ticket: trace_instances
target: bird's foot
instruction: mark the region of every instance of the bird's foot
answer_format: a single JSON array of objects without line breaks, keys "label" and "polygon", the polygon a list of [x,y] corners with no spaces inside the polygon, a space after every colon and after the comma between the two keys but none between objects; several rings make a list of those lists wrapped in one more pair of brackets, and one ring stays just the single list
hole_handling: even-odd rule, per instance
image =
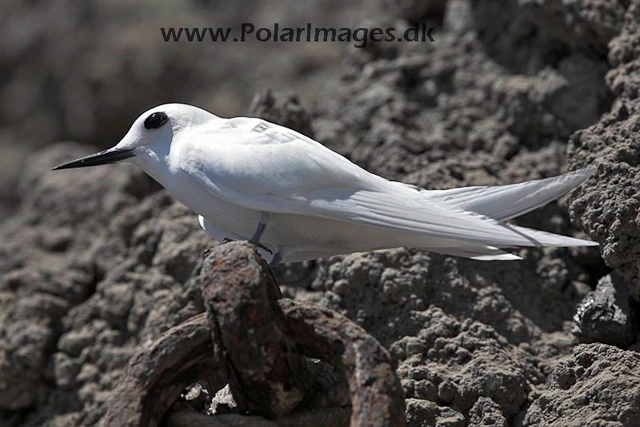
[{"label": "bird's foot", "polygon": [[259,242],[253,242],[252,240],[248,240],[248,244],[249,243],[255,246],[264,250],[270,254],[274,254],[272,253],[274,252],[267,247]]}]

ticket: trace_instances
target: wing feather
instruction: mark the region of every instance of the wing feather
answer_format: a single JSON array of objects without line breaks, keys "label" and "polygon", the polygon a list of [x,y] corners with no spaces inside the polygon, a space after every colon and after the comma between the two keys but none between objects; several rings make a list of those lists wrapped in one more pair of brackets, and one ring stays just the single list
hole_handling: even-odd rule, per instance
[{"label": "wing feather", "polygon": [[424,195],[436,201],[442,201],[465,210],[472,211],[499,220],[505,220],[515,218],[540,207],[560,197],[580,185],[593,174],[594,169],[583,169],[550,178],[529,181],[515,184],[496,186],[478,186],[458,188],[447,190],[422,190]]},{"label": "wing feather", "polygon": [[201,138],[196,138],[197,144],[184,152],[180,163],[183,170],[215,196],[242,207],[267,212],[306,215],[411,232],[428,236],[476,242],[497,247],[552,245],[584,245],[586,241],[510,226],[485,216],[423,196],[423,192],[391,182],[368,172],[318,143],[294,131],[271,124],[259,133],[252,132],[258,119],[242,119],[246,122],[241,126],[225,128],[225,135],[216,134],[217,138],[224,137],[224,143],[203,143]]}]

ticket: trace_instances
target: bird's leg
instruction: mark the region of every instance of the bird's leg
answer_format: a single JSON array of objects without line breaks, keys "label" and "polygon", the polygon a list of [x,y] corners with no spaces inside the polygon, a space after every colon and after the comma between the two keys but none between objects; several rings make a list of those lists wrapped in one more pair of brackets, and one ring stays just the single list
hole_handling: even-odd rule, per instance
[{"label": "bird's leg", "polygon": [[282,257],[281,252],[278,251],[273,257],[269,264],[268,263],[269,268],[274,268],[282,261]]},{"label": "bird's leg", "polygon": [[260,219],[256,230],[253,235],[248,241],[250,243],[259,247],[263,249],[271,254],[273,253],[270,249],[260,243],[260,239],[265,231],[269,214],[268,212],[261,212]]},{"label": "bird's leg", "polygon": [[256,245],[259,245],[261,238],[266,228],[269,214],[266,212],[261,212],[260,219],[256,230],[251,238],[250,237],[249,243]]}]

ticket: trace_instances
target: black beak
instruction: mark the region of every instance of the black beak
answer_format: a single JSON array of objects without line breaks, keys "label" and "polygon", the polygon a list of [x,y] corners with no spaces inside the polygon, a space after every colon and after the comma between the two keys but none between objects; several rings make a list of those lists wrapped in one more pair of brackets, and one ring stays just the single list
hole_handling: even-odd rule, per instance
[{"label": "black beak", "polygon": [[52,170],[86,167],[95,166],[113,163],[135,156],[132,149],[127,150],[111,148],[106,150],[80,158],[54,167]]}]

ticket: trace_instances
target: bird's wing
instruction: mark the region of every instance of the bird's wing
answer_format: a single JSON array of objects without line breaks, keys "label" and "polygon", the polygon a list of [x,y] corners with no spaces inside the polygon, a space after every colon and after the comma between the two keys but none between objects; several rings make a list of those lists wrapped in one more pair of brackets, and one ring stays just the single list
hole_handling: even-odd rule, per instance
[{"label": "bird's wing", "polygon": [[594,168],[578,170],[554,177],[529,181],[515,184],[496,186],[478,186],[458,188],[446,190],[422,190],[425,195],[435,201],[439,201],[501,221],[515,218],[540,207],[560,197],[580,185],[593,174]]},{"label": "bird's wing", "polygon": [[419,191],[371,174],[315,141],[289,129],[257,119],[231,119],[239,122],[234,126],[230,125],[212,132],[195,135],[182,151],[180,166],[191,178],[199,182],[212,194],[234,204],[254,210],[321,217],[391,229],[413,232],[429,236],[477,242],[500,246],[581,245],[586,241],[531,230],[527,232],[475,213],[429,199]]}]

